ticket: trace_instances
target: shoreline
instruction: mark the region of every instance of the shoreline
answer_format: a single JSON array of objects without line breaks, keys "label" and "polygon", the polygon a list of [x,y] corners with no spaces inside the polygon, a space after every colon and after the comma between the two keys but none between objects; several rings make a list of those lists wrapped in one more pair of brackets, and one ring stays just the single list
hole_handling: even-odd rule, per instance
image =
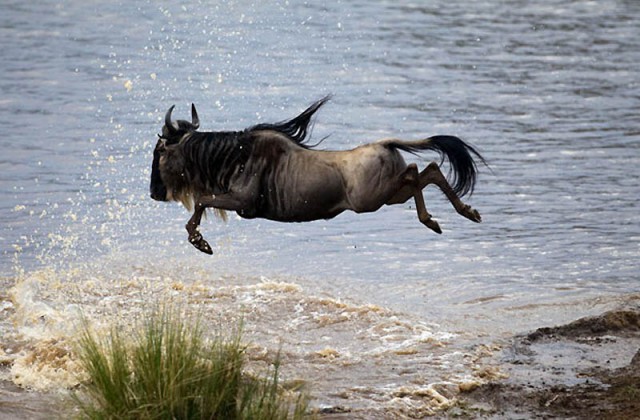
[{"label": "shoreline", "polygon": [[581,318],[565,325],[540,328],[528,334],[518,335],[496,355],[494,360],[508,377],[500,380],[493,380],[466,393],[461,394],[457,403],[443,414],[463,418],[579,418],[640,419],[640,307],[605,312],[598,316]]},{"label": "shoreline", "polygon": [[[615,309],[579,319],[563,325],[538,328],[528,333],[516,334],[492,343],[475,340],[471,348],[482,361],[478,366],[477,376],[485,381],[464,387],[448,396],[452,401],[441,408],[435,408],[431,418],[608,418],[625,419],[640,418],[640,294],[631,294]],[[8,371],[13,359],[7,355],[0,362],[0,420],[12,418],[49,418],[64,415],[70,408],[62,393],[30,391],[19,387],[8,380]],[[379,409],[370,411],[350,407],[333,406],[319,409],[316,418],[365,418],[384,415]],[[0,314],[0,322],[9,323],[15,306],[8,304]],[[433,396],[428,393],[416,393],[412,399],[427,406]],[[294,293],[291,298],[296,301],[300,298]],[[313,379],[309,384],[313,389]]]}]

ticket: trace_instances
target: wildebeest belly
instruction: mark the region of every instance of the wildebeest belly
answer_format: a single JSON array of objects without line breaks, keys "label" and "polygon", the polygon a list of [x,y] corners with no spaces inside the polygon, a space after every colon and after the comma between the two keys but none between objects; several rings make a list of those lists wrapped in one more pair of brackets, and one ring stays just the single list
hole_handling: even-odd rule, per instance
[{"label": "wildebeest belly", "polygon": [[295,155],[284,160],[271,173],[263,177],[259,202],[257,206],[257,216],[277,221],[292,222],[300,222],[332,218],[341,213],[346,209],[345,191],[342,173],[333,165],[318,158],[317,152],[310,156]]}]

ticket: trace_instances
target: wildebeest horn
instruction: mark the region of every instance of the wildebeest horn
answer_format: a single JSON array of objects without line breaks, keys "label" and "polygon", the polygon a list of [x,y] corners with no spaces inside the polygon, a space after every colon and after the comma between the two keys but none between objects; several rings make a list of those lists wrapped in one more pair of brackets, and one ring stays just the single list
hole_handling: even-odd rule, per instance
[{"label": "wildebeest horn", "polygon": [[172,105],[167,112],[165,116],[165,125],[170,132],[175,132],[177,128],[172,122],[171,119],[171,115],[175,105]]},{"label": "wildebeest horn", "polygon": [[192,116],[192,124],[194,128],[195,129],[199,128],[199,120],[197,112],[194,104],[192,102],[192,110],[191,108]]}]

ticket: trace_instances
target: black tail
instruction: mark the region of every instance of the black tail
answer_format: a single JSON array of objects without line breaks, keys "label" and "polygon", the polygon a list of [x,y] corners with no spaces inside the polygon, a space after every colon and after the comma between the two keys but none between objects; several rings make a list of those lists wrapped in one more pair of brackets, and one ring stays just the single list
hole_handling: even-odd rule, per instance
[{"label": "black tail", "polygon": [[476,183],[477,175],[477,167],[473,155],[479,159],[483,164],[487,165],[485,160],[478,151],[457,137],[444,135],[438,135],[423,140],[413,141],[390,140],[387,145],[401,150],[415,154],[421,151],[430,150],[438,152],[441,157],[441,163],[446,159],[450,164],[450,168],[448,178],[453,177],[449,181],[454,191],[461,197],[467,194],[472,194]]},{"label": "black tail", "polygon": [[251,127],[250,131],[259,130],[273,130],[281,133],[287,136],[297,143],[305,147],[305,139],[308,133],[309,124],[314,113],[331,98],[331,94],[314,103],[298,116],[290,120],[285,121],[273,124],[265,123]]}]

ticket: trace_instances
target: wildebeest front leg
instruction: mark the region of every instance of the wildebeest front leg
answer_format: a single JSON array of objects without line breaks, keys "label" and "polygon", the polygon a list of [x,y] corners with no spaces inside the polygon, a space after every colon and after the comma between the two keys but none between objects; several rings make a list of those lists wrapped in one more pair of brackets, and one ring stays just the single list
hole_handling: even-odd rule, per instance
[{"label": "wildebeest front leg", "polygon": [[207,254],[211,255],[213,252],[210,246],[199,231],[199,227],[201,222],[202,216],[206,208],[216,208],[228,210],[238,210],[242,208],[242,204],[238,199],[234,199],[230,194],[214,195],[196,197],[195,202],[195,210],[192,216],[186,225],[186,229],[189,235],[188,239],[191,244],[199,250]]},{"label": "wildebeest front leg", "polygon": [[432,219],[431,215],[427,211],[420,183],[420,175],[417,168],[417,165],[412,163],[408,165],[404,175],[404,181],[411,190],[412,190],[417,209],[419,221],[439,235],[443,232],[436,221]]},{"label": "wildebeest front leg", "polygon": [[186,229],[189,235],[188,239],[191,244],[204,253],[211,255],[213,252],[208,242],[204,239],[199,231],[199,227],[201,222],[202,216],[207,206],[203,201],[205,200],[197,200],[200,201],[195,204],[195,210],[192,216],[186,225]]}]

